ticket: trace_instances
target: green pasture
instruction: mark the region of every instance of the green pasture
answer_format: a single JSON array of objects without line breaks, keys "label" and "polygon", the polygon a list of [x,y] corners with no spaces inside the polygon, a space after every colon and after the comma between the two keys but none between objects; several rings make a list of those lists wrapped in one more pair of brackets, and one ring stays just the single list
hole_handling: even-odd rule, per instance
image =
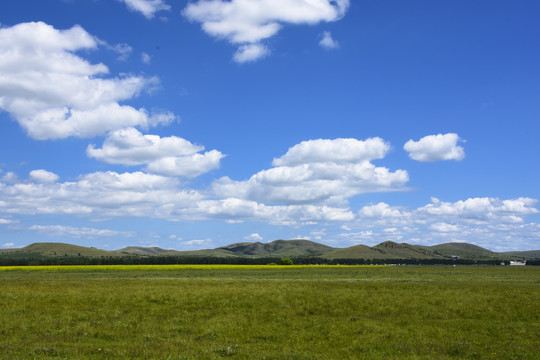
[{"label": "green pasture", "polygon": [[0,359],[11,359],[322,359],[539,359],[540,347],[540,267],[421,266],[417,267],[307,266],[73,266],[69,267],[42,267],[0,268]]}]

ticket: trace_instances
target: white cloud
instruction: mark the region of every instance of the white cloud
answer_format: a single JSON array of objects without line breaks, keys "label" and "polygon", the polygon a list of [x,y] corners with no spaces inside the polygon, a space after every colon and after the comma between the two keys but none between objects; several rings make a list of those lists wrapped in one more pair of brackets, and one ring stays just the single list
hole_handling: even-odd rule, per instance
[{"label": "white cloud", "polygon": [[180,246],[184,249],[187,250],[191,250],[194,248],[200,249],[203,248],[210,248],[214,247],[213,241],[210,239],[194,239],[196,240],[192,240],[180,242]]},{"label": "white cloud", "polygon": [[146,18],[150,19],[153,18],[156,12],[164,10],[170,10],[171,7],[162,0],[118,0],[124,2],[125,2],[128,8],[133,11],[137,11],[143,14]]},{"label": "white cloud", "polygon": [[244,237],[244,239],[249,240],[257,241],[261,241],[264,239],[258,233],[254,233],[248,236]]},{"label": "white cloud", "polygon": [[123,44],[117,44],[113,46],[113,50],[118,54],[118,60],[124,61],[127,60],[133,50],[132,47],[127,44],[121,43]]},{"label": "white cloud", "polygon": [[[456,241],[463,241],[490,248],[506,249],[535,248],[539,246],[540,224],[525,222],[525,217],[540,213],[535,207],[537,200],[529,198],[522,198],[502,200],[497,198],[471,198],[451,203],[432,198],[431,203],[415,209],[410,209],[394,207],[384,203],[366,206],[358,211],[358,215],[354,221],[349,223],[349,232],[352,228],[363,229],[369,229],[372,233],[364,243],[370,245],[374,245],[383,241],[389,240],[427,245],[433,245],[445,242]],[[342,238],[353,240],[358,237],[358,233],[351,232],[342,234]]]},{"label": "white cloud", "polygon": [[15,183],[19,182],[19,179],[17,175],[13,172],[7,172],[1,179],[3,182],[8,183]]},{"label": "white cloud", "polygon": [[141,55],[141,59],[143,63],[148,64],[152,63],[151,62],[151,56],[148,54],[144,52]]},{"label": "white cloud", "polygon": [[267,203],[302,204],[325,204],[335,206],[346,206],[348,198],[362,193],[401,190],[403,186],[408,180],[408,173],[402,169],[392,172],[383,167],[375,167],[369,160],[383,158],[390,146],[378,137],[361,141],[355,139],[315,140],[303,142],[293,147],[283,156],[273,160],[273,168],[261,171],[245,181],[234,181],[227,177],[222,178],[214,182],[213,186],[215,193],[222,197],[232,197]]},{"label": "white cloud", "polygon": [[367,205],[361,208],[357,213],[357,221],[361,227],[370,227],[391,228],[409,226],[416,223],[418,220],[413,218],[411,212],[406,209],[393,206],[391,206],[383,202],[372,205]]},{"label": "white cloud", "polygon": [[377,204],[365,206],[358,211],[359,215],[370,218],[396,218],[404,216],[399,210],[391,207],[385,203],[381,202]]},{"label": "white cloud", "polygon": [[75,214],[98,218],[116,216],[144,216],[162,218],[170,218],[170,207],[182,208],[202,199],[201,195],[195,191],[183,190],[178,188],[178,182],[172,178],[138,172],[132,173],[98,172],[81,176],[77,181],[60,183],[17,183],[10,186],[0,183],[0,212],[24,214]]},{"label": "white cloud", "polygon": [[106,48],[118,54],[118,58],[116,58],[120,61],[124,61],[128,59],[131,54],[133,50],[131,46],[127,44],[123,43],[112,45],[109,44],[105,41],[100,39],[94,38],[98,45]]},{"label": "white cloud", "polygon": [[466,224],[476,225],[489,223],[498,224],[519,224],[523,223],[525,216],[540,213],[535,207],[537,200],[529,198],[522,198],[503,200],[496,198],[471,198],[454,202],[444,202],[432,197],[431,203],[413,210],[402,208],[393,207],[383,202],[373,205],[364,206],[358,212],[358,219],[363,226],[392,227],[396,225],[403,226],[432,225],[431,229],[448,229],[458,230],[457,225]]},{"label": "white cloud", "polygon": [[59,176],[51,172],[41,169],[37,170],[34,170],[29,173],[30,179],[35,182],[40,183],[52,183],[56,182],[59,178]]},{"label": "white cloud", "polygon": [[0,225],[4,225],[13,223],[13,220],[6,219],[0,218]]},{"label": "white cloud", "polygon": [[97,172],[81,176],[77,181],[60,183],[34,183],[22,182],[11,185],[0,183],[0,214],[61,214],[85,216],[94,219],[117,217],[139,217],[186,221],[199,221],[213,219],[219,219],[231,222],[254,221],[264,221],[274,224],[294,226],[300,224],[331,221],[350,221],[355,217],[348,209],[325,206],[302,205],[270,206],[252,201],[234,198],[212,199],[195,190],[182,189],[179,182],[174,178],[137,172],[131,173]]},{"label": "white cloud", "polygon": [[153,173],[170,176],[180,176],[189,178],[193,178],[217,168],[220,166],[220,161],[225,155],[216,150],[212,150],[199,155],[199,153],[185,156],[165,157],[149,163],[145,170]]},{"label": "white cloud", "polygon": [[195,145],[185,139],[174,136],[168,137],[161,137],[157,135],[144,135],[135,128],[126,128],[111,132],[104,142],[102,148],[95,148],[95,145],[88,145],[87,152],[87,156],[109,163],[113,164],[136,165],[151,162],[167,156],[182,156],[191,155],[204,150],[203,146]]},{"label": "white cloud", "polygon": [[[249,59],[254,60],[260,58],[252,53],[261,53],[261,42],[277,34],[284,24],[304,24],[313,25],[323,22],[330,22],[339,20],[344,16],[349,6],[349,0],[260,0],[256,1],[238,0],[227,1],[217,0],[201,0],[189,4],[182,13],[190,20],[202,23],[202,30],[212,36],[228,40],[232,44],[241,45],[235,56],[235,61],[243,62],[248,60],[238,54],[247,55],[246,51],[251,50]],[[255,44],[256,48],[248,47]],[[241,46],[248,46],[246,49]]]},{"label": "white cloud", "polygon": [[460,227],[457,225],[450,224],[443,222],[439,222],[441,223],[436,223],[429,226],[430,229],[440,232],[455,232],[460,231]]},{"label": "white cloud", "polygon": [[286,154],[279,158],[273,160],[273,166],[292,166],[301,164],[318,163],[326,163],[330,162],[339,164],[350,163],[356,163],[384,158],[390,149],[390,144],[380,138],[376,137],[374,138],[369,138],[363,141],[352,138],[345,139],[341,138],[335,139],[321,139],[304,141],[294,146],[288,150]]},{"label": "white cloud", "polygon": [[234,60],[239,63],[250,62],[258,60],[268,55],[269,51],[266,46],[259,44],[246,44],[248,45],[243,45],[239,47],[239,48],[236,52],[233,57]]},{"label": "white cloud", "polygon": [[458,135],[454,133],[448,133],[446,134],[430,135],[422,138],[418,141],[414,141],[411,139],[405,143],[404,148],[409,153],[409,157],[412,159],[423,162],[431,162],[445,160],[454,160],[459,161],[465,159],[465,153],[463,147],[456,145],[460,139]]},{"label": "white cloud", "polygon": [[533,206],[537,203],[537,199],[526,198],[522,198],[507,200],[501,200],[497,198],[470,198],[464,201],[461,200],[453,203],[447,202],[442,202],[436,198],[432,198],[432,203],[418,209],[419,212],[434,215],[459,218],[474,221],[481,221],[494,220],[507,223],[523,222],[523,216],[538,213],[538,210]]},{"label": "white cloud", "polygon": [[66,30],[58,30],[42,22],[21,23],[12,27],[0,29],[0,109],[4,109],[13,116],[33,139],[55,139],[73,136],[80,137],[90,137],[104,134],[108,131],[129,126],[147,127],[172,121],[175,117],[170,113],[149,114],[145,109],[138,109],[118,103],[130,99],[140,94],[144,90],[157,85],[158,79],[154,77],[126,76],[111,78],[104,77],[110,70],[103,64],[92,64],[75,54],[76,51],[96,49],[101,42],[79,26]]},{"label": "white cloud", "polygon": [[84,227],[77,227],[57,225],[33,225],[28,229],[55,236],[70,236],[79,238],[80,237],[92,237],[104,237],[119,236],[130,237],[135,234],[132,232],[122,232],[113,230],[105,229],[100,229]]},{"label": "white cloud", "polygon": [[191,178],[219,167],[220,161],[225,155],[218,151],[214,150],[200,154],[204,150],[203,146],[195,145],[185,139],[174,136],[162,138],[156,135],[144,135],[135,128],[126,128],[111,133],[104,142],[102,148],[95,148],[95,145],[89,145],[87,149],[87,155],[102,161],[113,164],[136,165],[147,164],[146,170],[153,173],[171,176],[182,176]]},{"label": "white cloud", "polygon": [[339,43],[335,40],[333,38],[330,32],[326,31],[323,34],[322,38],[319,43],[319,45],[325,49],[329,50],[338,48],[339,47]]},{"label": "white cloud", "polygon": [[11,248],[15,247],[15,244],[12,242],[8,242],[10,243],[5,243],[1,246],[4,248]]},{"label": "white cloud", "polygon": [[234,222],[253,221],[262,221],[277,225],[295,226],[313,224],[318,222],[339,221],[350,221],[355,217],[347,208],[341,208],[325,206],[303,205],[289,205],[285,206],[275,205],[267,205],[253,201],[235,198],[227,198],[219,200],[209,200],[199,201],[196,208],[188,209],[184,212],[184,216],[196,220],[212,218],[221,219]]}]

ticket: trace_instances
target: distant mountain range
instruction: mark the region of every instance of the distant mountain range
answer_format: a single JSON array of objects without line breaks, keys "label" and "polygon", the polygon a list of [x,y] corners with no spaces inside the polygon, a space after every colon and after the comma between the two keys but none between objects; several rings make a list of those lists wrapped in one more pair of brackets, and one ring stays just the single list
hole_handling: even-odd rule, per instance
[{"label": "distant mountain range", "polygon": [[253,242],[242,242],[212,249],[189,251],[166,250],[158,247],[144,247],[130,246],[114,251],[110,251],[61,243],[35,243],[22,248],[0,249],[0,258],[54,257],[65,256],[104,257],[114,257],[135,256],[140,257],[163,256],[195,256],[218,257],[247,257],[251,258],[262,257],[319,257],[329,259],[447,259],[455,258],[479,260],[499,259],[504,260],[523,260],[540,259],[540,250],[504,252],[495,252],[469,243],[447,243],[431,246],[412,245],[405,243],[398,243],[387,241],[372,247],[364,245],[357,245],[345,248],[335,248],[312,241],[300,239],[293,240],[277,240],[269,243]]}]

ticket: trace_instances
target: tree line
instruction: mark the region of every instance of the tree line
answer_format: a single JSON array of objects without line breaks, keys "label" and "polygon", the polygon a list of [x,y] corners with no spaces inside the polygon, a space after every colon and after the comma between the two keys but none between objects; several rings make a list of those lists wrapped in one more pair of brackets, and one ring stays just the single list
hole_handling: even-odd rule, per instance
[{"label": "tree line", "polygon": [[[18,258],[0,257],[0,266],[58,265],[173,265],[177,264],[192,265],[198,264],[219,265],[253,265],[284,264],[283,258],[277,257],[224,257],[202,256],[125,256],[121,257],[111,256],[96,257],[74,256],[67,256],[43,257],[22,257]],[[485,260],[467,259],[440,259],[436,258],[422,259],[350,259],[346,258],[330,259],[318,257],[291,257],[290,261],[297,265],[509,265],[511,261],[496,259]],[[526,265],[540,265],[540,260],[528,260]]]}]

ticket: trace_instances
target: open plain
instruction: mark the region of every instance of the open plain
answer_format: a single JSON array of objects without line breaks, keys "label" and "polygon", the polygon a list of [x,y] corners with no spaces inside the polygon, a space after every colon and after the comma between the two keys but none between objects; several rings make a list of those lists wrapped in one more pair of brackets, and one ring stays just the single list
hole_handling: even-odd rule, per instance
[{"label": "open plain", "polygon": [[241,359],[537,359],[540,343],[540,268],[527,266],[516,267],[502,266],[384,266],[86,266],[0,267],[0,359],[218,359],[224,357]]}]

